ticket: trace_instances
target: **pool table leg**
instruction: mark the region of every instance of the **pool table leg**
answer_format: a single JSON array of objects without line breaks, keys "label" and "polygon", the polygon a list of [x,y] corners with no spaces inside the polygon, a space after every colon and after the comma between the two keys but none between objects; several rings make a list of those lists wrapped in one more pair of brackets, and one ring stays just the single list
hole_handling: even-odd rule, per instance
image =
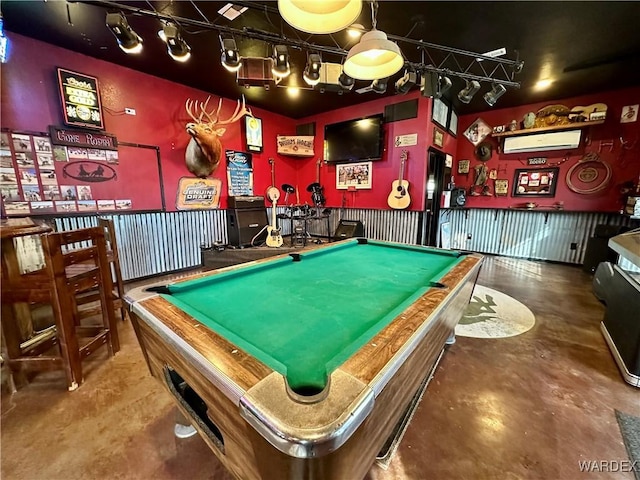
[{"label": "pool table leg", "polygon": [[182,412],[179,408],[175,407],[176,413],[175,418],[174,435],[178,438],[188,438],[193,436],[197,434],[197,430],[195,428]]},{"label": "pool table leg", "polygon": [[449,336],[445,342],[446,345],[452,345],[456,343],[455,330],[456,329],[454,329]]}]

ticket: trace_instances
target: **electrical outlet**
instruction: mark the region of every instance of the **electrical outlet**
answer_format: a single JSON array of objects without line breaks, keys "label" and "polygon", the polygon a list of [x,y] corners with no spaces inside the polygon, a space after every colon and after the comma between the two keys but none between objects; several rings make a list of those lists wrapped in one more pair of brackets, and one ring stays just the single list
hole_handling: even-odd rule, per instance
[{"label": "electrical outlet", "polygon": [[125,108],[124,110],[125,114],[132,115],[136,116],[136,110],[132,108]]},{"label": "electrical outlet", "polygon": [[570,249],[573,250],[577,250],[577,243],[572,242],[570,245]]}]

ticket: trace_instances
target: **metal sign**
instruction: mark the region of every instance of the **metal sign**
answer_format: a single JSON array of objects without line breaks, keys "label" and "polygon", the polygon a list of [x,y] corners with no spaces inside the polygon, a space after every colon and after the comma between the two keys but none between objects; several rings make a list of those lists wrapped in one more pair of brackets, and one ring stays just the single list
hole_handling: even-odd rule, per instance
[{"label": "metal sign", "polygon": [[277,153],[282,155],[306,157],[314,156],[314,136],[301,136],[277,135]]},{"label": "metal sign", "polygon": [[397,136],[395,137],[394,144],[395,147],[400,147],[417,145],[417,133],[409,134]]},{"label": "metal sign", "polygon": [[49,131],[52,144],[59,145],[106,150],[117,150],[117,138],[112,135],[104,133],[85,132],[76,130],[65,129],[54,126],[50,126]]}]

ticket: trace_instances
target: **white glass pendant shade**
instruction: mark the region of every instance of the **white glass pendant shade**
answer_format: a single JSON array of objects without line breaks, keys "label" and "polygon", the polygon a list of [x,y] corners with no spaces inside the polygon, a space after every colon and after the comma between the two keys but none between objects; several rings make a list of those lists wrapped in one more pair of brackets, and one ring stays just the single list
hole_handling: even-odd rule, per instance
[{"label": "white glass pendant shade", "polygon": [[362,0],[278,0],[279,11],[284,20],[293,27],[304,32],[315,34],[324,34],[337,32],[351,25],[359,17],[362,7]]},{"label": "white glass pendant shade", "polygon": [[404,66],[404,61],[401,51],[397,44],[389,40],[384,32],[377,30],[373,30],[364,34],[358,44],[351,48],[344,63],[343,68],[344,72],[350,77],[361,80],[372,80],[388,77],[398,72]]}]

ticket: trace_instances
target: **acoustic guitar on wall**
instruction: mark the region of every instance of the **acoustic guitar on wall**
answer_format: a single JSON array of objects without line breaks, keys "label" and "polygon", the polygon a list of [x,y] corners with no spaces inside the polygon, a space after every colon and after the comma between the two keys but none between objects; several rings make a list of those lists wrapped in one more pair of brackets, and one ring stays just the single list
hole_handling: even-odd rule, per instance
[{"label": "acoustic guitar on wall", "polygon": [[409,187],[409,182],[403,179],[405,162],[408,158],[408,154],[407,150],[402,150],[401,157],[401,161],[398,180],[394,180],[392,183],[392,188],[387,200],[389,207],[396,209],[405,209],[409,206],[411,201],[408,189]]}]

